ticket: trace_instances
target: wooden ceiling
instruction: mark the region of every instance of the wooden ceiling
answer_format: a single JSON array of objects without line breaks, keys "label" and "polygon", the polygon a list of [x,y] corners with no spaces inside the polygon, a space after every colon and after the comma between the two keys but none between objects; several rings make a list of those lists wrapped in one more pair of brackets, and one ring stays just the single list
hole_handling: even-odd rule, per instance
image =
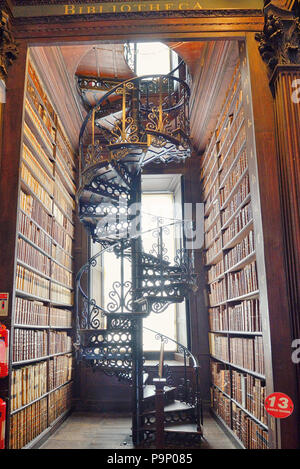
[{"label": "wooden ceiling", "polygon": [[[54,105],[58,111],[75,148],[78,146],[78,137],[81,125],[86,114],[77,90],[76,75],[88,76],[129,78],[133,75],[124,58],[123,44],[99,44],[72,45],[35,47],[31,49],[31,53],[40,74],[50,94],[54,100]],[[225,97],[226,89],[229,84],[238,55],[237,41],[199,41],[197,42],[189,42],[167,43],[167,45],[177,52],[188,65],[192,78],[191,103],[191,135],[194,148],[198,153],[203,151],[215,126],[217,117]]]}]

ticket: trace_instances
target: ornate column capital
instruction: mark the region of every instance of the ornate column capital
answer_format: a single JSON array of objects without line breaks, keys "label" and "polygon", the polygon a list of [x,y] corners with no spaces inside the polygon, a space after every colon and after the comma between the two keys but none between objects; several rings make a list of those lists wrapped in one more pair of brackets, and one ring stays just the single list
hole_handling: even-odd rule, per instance
[{"label": "ornate column capital", "polygon": [[18,49],[10,29],[9,16],[4,10],[0,10],[0,78],[4,80],[6,79],[8,72],[8,68],[13,62],[17,57],[18,53]]},{"label": "ornate column capital", "polygon": [[266,1],[264,9],[265,17],[265,22],[263,32],[257,34],[256,39],[259,43],[259,50],[263,60],[267,65],[271,75],[277,66],[285,65],[300,64],[300,5],[298,0],[294,1],[285,1],[275,0],[273,1]]}]

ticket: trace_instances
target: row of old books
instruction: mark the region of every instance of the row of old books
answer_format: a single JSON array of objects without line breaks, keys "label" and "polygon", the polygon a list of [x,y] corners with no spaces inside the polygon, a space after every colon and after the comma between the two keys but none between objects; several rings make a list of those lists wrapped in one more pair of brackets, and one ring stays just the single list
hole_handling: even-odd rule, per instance
[{"label": "row of old books", "polygon": [[[19,226],[19,231],[32,242],[49,254],[51,254],[51,235],[54,239],[65,251],[71,252],[72,246],[72,238],[54,219],[52,231],[52,218],[32,196],[21,191],[20,201],[21,209],[24,211],[20,213]],[[62,250],[56,245],[52,245],[52,257],[56,258],[61,264],[68,263],[66,267],[70,268],[70,263],[65,256]],[[44,232],[38,227],[40,226],[45,232]],[[37,222],[37,225],[31,221]],[[50,234],[48,237],[46,233]]]},{"label": "row of old books", "polygon": [[224,305],[209,309],[209,322],[211,331],[228,331],[251,332],[262,332],[262,326],[259,303],[259,299],[251,299],[249,300],[245,300],[233,306],[228,305],[227,307]]},{"label": "row of old books", "polygon": [[233,267],[240,262],[245,258],[254,252],[255,247],[254,244],[254,233],[252,229],[248,234],[242,241],[237,244],[230,250],[224,255],[224,263],[225,271]]},{"label": "row of old books", "polygon": [[264,361],[263,338],[258,336],[257,337],[251,338],[229,337],[230,358],[230,362],[235,365],[252,371],[262,375],[264,375],[265,370],[264,365]]},{"label": "row of old books", "polygon": [[66,231],[55,219],[53,222],[53,230],[52,234],[54,241],[60,245],[65,251],[71,255],[72,249],[72,244],[73,240],[71,236]]},{"label": "row of old books", "polygon": [[72,311],[63,309],[46,306],[42,302],[34,301],[29,300],[21,297],[16,297],[15,304],[15,316],[14,320],[15,324],[23,325],[42,326],[46,326],[59,327],[63,328],[72,326]]},{"label": "row of old books", "polygon": [[71,380],[72,378],[73,362],[73,358],[71,354],[66,355],[61,355],[54,357],[49,360],[49,374],[48,372],[49,380],[49,390],[52,390],[58,387]]},{"label": "row of old books", "polygon": [[26,145],[30,146],[31,149],[33,154],[37,157],[43,166],[50,176],[53,176],[54,167],[54,163],[52,158],[50,159],[39,142],[34,134],[26,122],[24,122],[24,140],[26,143]]},{"label": "row of old books", "polygon": [[230,127],[230,131],[223,145],[220,146],[220,150],[221,154],[220,159],[220,183],[223,183],[233,162],[237,157],[240,152],[242,147],[245,142],[246,135],[246,131],[244,121],[244,112],[241,108],[238,114],[234,120],[232,115],[229,116]]},{"label": "row of old books", "polygon": [[210,364],[212,380],[213,384],[217,386],[225,393],[229,395],[231,394],[231,385],[230,370],[226,368],[224,364],[218,363],[220,362],[211,361],[211,364]]},{"label": "row of old books", "polygon": [[216,238],[219,233],[220,235],[221,227],[221,220],[219,217],[216,222],[216,223],[213,224],[211,229],[206,233],[205,234],[205,246],[208,247],[212,241]]},{"label": "row of old books", "polygon": [[63,128],[60,122],[59,118],[58,117],[57,126],[56,145],[58,150],[59,156],[60,154],[68,171],[72,179],[75,180],[75,165],[74,163],[75,157],[74,153],[66,136],[63,130]]},{"label": "row of old books", "polygon": [[254,332],[262,332],[262,323],[260,311],[260,306],[259,299],[250,299],[233,306],[228,306],[228,326],[229,330],[237,331]]},{"label": "row of old books", "polygon": [[205,213],[204,223],[204,227],[205,233],[210,229],[213,223],[217,221],[217,217],[218,219],[220,216],[219,201],[220,200],[216,199],[216,203],[212,204],[212,205],[211,209],[208,214]]},{"label": "row of old books", "polygon": [[56,177],[56,184],[54,189],[54,193],[55,203],[58,203],[59,206],[69,219],[73,219],[73,212],[75,209],[75,201],[64,188],[60,182],[60,179],[58,175]]},{"label": "row of old books", "polygon": [[206,253],[206,263],[208,264],[212,263],[217,255],[221,252],[222,248],[222,238],[220,237],[218,238],[216,238],[216,239],[212,245],[209,248]]},{"label": "row of old books", "polygon": [[[239,118],[242,110],[241,106],[243,97],[243,92],[241,89],[237,74],[237,80],[235,83],[230,100],[226,104],[226,106],[223,111],[224,113],[220,121],[220,124],[217,130],[218,141],[220,146],[220,150],[224,150],[221,154],[225,157],[228,150],[228,145],[225,149],[225,142],[228,141],[228,142],[232,141],[243,119]],[[223,122],[228,119],[223,128],[222,129]],[[239,89],[235,88],[236,85]]]},{"label": "row of old books", "polygon": [[230,299],[239,297],[258,290],[258,281],[257,276],[256,261],[254,261],[248,264],[239,271],[237,272],[230,272],[227,277],[228,283],[228,298]]},{"label": "row of old books", "polygon": [[67,217],[59,208],[57,204],[55,203],[53,208],[53,212],[55,219],[64,229],[68,234],[69,236],[73,238],[74,236],[74,226]]},{"label": "row of old books", "polygon": [[233,403],[232,406],[232,428],[235,433],[239,439],[244,445],[246,449],[251,449],[255,450],[268,449],[268,431],[252,419],[237,405]]},{"label": "row of old books", "polygon": [[211,406],[222,420],[226,423],[227,426],[231,427],[231,400],[223,394],[223,392],[214,387],[211,387]]},{"label": "row of old books", "polygon": [[74,297],[73,291],[63,286],[58,284],[52,283],[51,287],[50,298],[51,302],[69,306],[73,305],[73,301]]},{"label": "row of old books", "polygon": [[229,362],[233,365],[263,375],[264,373],[264,366],[263,343],[262,337],[258,336],[252,337],[226,337],[226,336],[213,333],[209,333],[209,341],[210,353],[213,357],[222,361]]},{"label": "row of old books", "polygon": [[210,331],[229,331],[228,317],[226,305],[221,305],[216,307],[211,307],[208,309],[209,319],[209,323]]},{"label": "row of old books", "polygon": [[51,255],[52,249],[52,241],[50,237],[46,233],[46,232],[41,229],[34,223],[30,219],[24,212],[19,212],[19,223],[18,227],[21,234],[42,250],[49,255]]},{"label": "row of old books", "polygon": [[74,180],[75,177],[74,166],[74,159],[75,157],[71,147],[60,123],[59,119],[54,110],[52,105],[42,87],[40,80],[31,63],[29,63],[28,72],[29,77],[27,81],[27,95],[30,99],[30,101],[33,105],[34,109],[47,129],[54,143],[55,140],[57,148],[63,160],[66,167]]},{"label": "row of old books", "polygon": [[31,99],[36,109],[52,137],[55,141],[55,131],[54,122],[56,119],[56,115],[54,110],[46,95],[43,90],[38,77],[31,64],[29,63],[28,69],[27,92]]},{"label": "row of old books", "polygon": [[229,129],[230,131],[231,122],[228,118],[229,114],[235,116],[238,111],[242,98],[242,93],[240,83],[240,75],[239,64],[238,64],[233,74],[231,82],[229,87],[227,91],[226,97],[221,113],[217,127],[216,132],[218,139],[222,145],[227,136]]},{"label": "row of old books", "polygon": [[11,413],[39,398],[47,393],[47,361],[43,361],[36,364],[23,367],[12,370],[11,383]]},{"label": "row of old books", "polygon": [[64,353],[71,352],[72,346],[72,340],[70,336],[69,337],[66,331],[56,331],[50,330],[49,333],[49,354],[51,355],[59,353]]},{"label": "row of old books", "polygon": [[27,215],[37,224],[51,236],[52,234],[52,224],[53,220],[51,215],[48,213],[37,199],[21,190],[20,193],[20,209]]},{"label": "row of old books", "polygon": [[[31,128],[30,122],[32,122],[34,131],[40,140],[42,145],[50,156],[54,155],[53,154],[54,143],[52,135],[48,131],[44,125],[44,123],[38,112],[37,112],[33,103],[30,97],[26,97],[25,104],[26,116],[26,120]],[[27,120],[29,116],[29,121]]]},{"label": "row of old books", "polygon": [[218,335],[213,333],[209,333],[209,345],[210,353],[214,358],[229,362],[230,360],[229,349],[228,338],[222,335]]},{"label": "row of old books", "polygon": [[54,177],[49,175],[43,168],[42,166],[33,155],[25,143],[23,143],[23,152],[22,157],[31,173],[42,185],[46,189],[50,196],[53,196],[54,188]]},{"label": "row of old books", "polygon": [[40,302],[27,300],[26,298],[16,297],[15,304],[15,324],[24,325],[49,326],[49,307]]},{"label": "row of old books", "polygon": [[50,318],[49,320],[50,326],[56,327],[67,328],[71,328],[72,326],[72,311],[70,310],[66,310],[64,309],[51,307],[50,310]]},{"label": "row of old books", "polygon": [[[245,148],[241,153],[241,154],[234,166],[233,166],[223,182],[223,187],[220,183],[220,202],[221,208],[225,204],[231,195],[233,190],[236,186],[239,181],[240,181],[241,177],[245,172],[248,167],[248,163],[247,154]],[[242,183],[238,186],[241,192],[242,197],[248,190],[247,185],[247,178],[244,182],[244,178]]]},{"label": "row of old books", "polygon": [[[211,204],[217,193],[219,188],[219,182],[218,178],[215,177],[212,173],[207,183],[203,189],[203,197],[204,195],[206,201],[205,204],[205,213],[207,213],[208,209],[209,209]],[[217,169],[217,164],[216,167]]]},{"label": "row of old books", "polygon": [[267,414],[266,409],[264,405],[266,397],[266,385],[262,380],[248,374],[240,373],[238,371],[232,370],[232,398],[240,404],[245,409],[261,422],[265,425],[267,425]]},{"label": "row of old books", "polygon": [[33,272],[20,265],[17,265],[16,270],[16,289],[38,297],[40,298],[44,298],[45,300],[49,299],[49,293],[50,285],[50,281]]},{"label": "row of old books", "polygon": [[223,247],[226,247],[226,243],[227,245],[234,237],[238,235],[243,228],[251,221],[252,221],[253,216],[251,203],[249,203],[239,211],[239,212],[234,218],[234,219],[229,225],[226,229],[223,234]]},{"label": "row of old books", "polygon": [[23,262],[37,270],[48,277],[50,276],[50,258],[42,253],[36,249],[30,244],[21,238],[18,238],[17,245],[17,259]]},{"label": "row of old books", "polygon": [[10,449],[18,449],[22,448],[46,429],[48,425],[47,415],[48,413],[48,402],[46,397],[35,402],[21,411],[10,416],[10,441],[9,445]]},{"label": "row of old books", "polygon": [[69,383],[54,391],[49,394],[48,421],[50,425],[52,423],[65,412],[71,408],[72,402],[72,383]]},{"label": "row of old books", "polygon": [[52,261],[51,264],[51,278],[61,283],[70,288],[72,288],[73,284],[73,277],[72,273],[67,270],[56,263]]},{"label": "row of old books", "polygon": [[234,214],[238,208],[243,202],[250,193],[249,176],[247,172],[238,186],[237,190],[230,199],[230,200],[222,210],[222,225],[225,225],[228,221]]},{"label": "row of old books", "polygon": [[57,244],[53,243],[52,246],[52,258],[58,263],[62,265],[67,269],[72,272],[72,259],[71,254],[69,254],[62,248]]},{"label": "row of old books", "polygon": [[[217,160],[219,151],[219,146],[216,141],[215,136],[215,134],[213,134],[209,144],[206,149],[203,157],[205,162],[205,167],[202,167],[200,173],[201,180],[205,180],[205,184],[207,182],[209,177],[211,174]],[[217,169],[218,171],[218,166]]]},{"label": "row of old books", "polygon": [[215,264],[211,265],[207,272],[208,282],[208,283],[212,283],[213,282],[220,276],[224,273],[224,260],[223,258]]},{"label": "row of old books", "polygon": [[50,213],[52,210],[52,199],[50,195],[49,194],[40,183],[32,174],[28,169],[24,163],[25,162],[22,162],[21,167],[21,178],[34,194],[37,198],[47,209]]},{"label": "row of old books", "polygon": [[226,280],[224,277],[222,280],[210,284],[209,301],[210,305],[213,306],[226,301],[227,299],[226,284]]},{"label": "row of old books", "polygon": [[[235,67],[230,84],[226,92],[226,97],[223,106],[221,114],[217,127],[217,133],[219,140],[222,135],[221,135],[226,118],[231,108],[231,113],[232,112],[236,112],[238,108],[234,107],[232,110],[232,105],[234,98],[240,89],[240,83],[241,75],[239,66],[239,62]],[[226,125],[225,130],[226,132]]]},{"label": "row of old books", "polygon": [[48,335],[46,330],[22,329],[16,328],[14,329],[13,346],[13,362],[17,362],[40,358],[48,356]]},{"label": "row of old books", "polygon": [[74,184],[75,171],[73,168],[71,172],[70,171],[67,167],[64,160],[61,156],[60,152],[58,150],[58,146],[56,146],[56,175],[60,174],[63,179],[66,186],[69,192],[73,195],[75,195],[76,189],[75,182]]},{"label": "row of old books", "polygon": [[[230,398],[224,395],[223,392],[213,387],[211,389],[211,406],[219,416],[225,422],[227,426],[231,428],[238,438],[243,444],[246,449],[268,449],[268,432],[265,427],[264,427],[255,421],[244,411],[236,404],[230,400]],[[232,413],[232,424],[231,421],[231,411]],[[232,406],[232,412],[231,409],[231,404]]]}]

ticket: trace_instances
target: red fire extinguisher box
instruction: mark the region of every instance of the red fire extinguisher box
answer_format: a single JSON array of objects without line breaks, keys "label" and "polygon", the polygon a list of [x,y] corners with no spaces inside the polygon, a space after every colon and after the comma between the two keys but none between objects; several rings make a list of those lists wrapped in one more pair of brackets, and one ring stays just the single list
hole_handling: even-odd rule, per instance
[{"label": "red fire extinguisher box", "polygon": [[0,397],[0,450],[3,449],[5,449],[5,428],[6,410],[6,403]]},{"label": "red fire extinguisher box", "polygon": [[6,328],[5,326],[0,324],[0,378],[6,377],[8,374],[8,362],[9,342],[9,332]]}]

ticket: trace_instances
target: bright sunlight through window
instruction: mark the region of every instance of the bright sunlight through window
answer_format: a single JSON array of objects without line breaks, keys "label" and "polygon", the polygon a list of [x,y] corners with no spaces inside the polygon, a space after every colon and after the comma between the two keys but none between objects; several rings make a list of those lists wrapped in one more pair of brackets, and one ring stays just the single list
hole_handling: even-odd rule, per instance
[{"label": "bright sunlight through window", "polygon": [[[153,230],[156,226],[157,217],[165,217],[163,224],[170,224],[174,215],[174,198],[172,193],[148,193],[142,195],[142,232]],[[120,261],[113,253],[105,252],[103,259],[103,307],[109,311],[115,306],[115,300],[118,300],[118,284],[121,280],[120,271]],[[176,304],[170,304],[166,310],[159,314],[151,313],[143,322],[144,326],[164,334],[176,340]],[[171,225],[164,234],[164,239],[166,250],[166,259],[173,263],[175,255],[175,238],[174,229]],[[155,334],[145,331],[143,337],[145,351],[160,351],[160,341],[155,339]],[[143,250],[146,252],[155,254],[157,239],[153,233],[148,233],[142,236]],[[131,279],[131,265],[129,261],[125,260],[124,270],[125,292],[129,290],[130,285],[125,282]],[[165,345],[165,350],[170,351],[175,351],[175,344],[170,341]],[[130,302],[130,294],[124,299]]]}]

